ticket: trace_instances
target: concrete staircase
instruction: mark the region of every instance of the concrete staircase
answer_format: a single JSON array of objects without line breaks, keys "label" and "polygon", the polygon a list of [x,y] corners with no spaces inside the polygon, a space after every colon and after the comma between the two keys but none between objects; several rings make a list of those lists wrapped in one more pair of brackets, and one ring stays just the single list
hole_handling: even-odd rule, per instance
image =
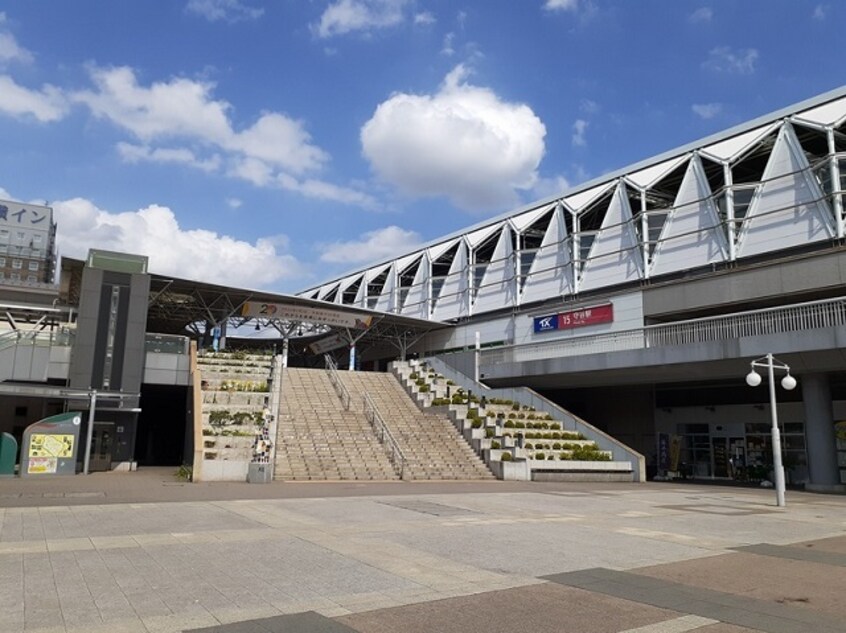
[{"label": "concrete staircase", "polygon": [[[387,373],[342,371],[338,374],[352,397],[351,409],[362,410],[363,394],[367,393],[378,410],[406,458],[405,478],[419,480],[471,480],[494,479],[493,475],[470,446],[459,434],[447,415],[421,412],[403,388],[395,376]],[[327,380],[327,389],[332,389]]]},{"label": "concrete staircase", "polygon": [[274,479],[282,480],[396,480],[398,476],[363,413],[360,397],[353,402],[350,411],[345,411],[330,381],[328,371],[318,369],[286,368],[283,373],[282,398],[278,419]]}]

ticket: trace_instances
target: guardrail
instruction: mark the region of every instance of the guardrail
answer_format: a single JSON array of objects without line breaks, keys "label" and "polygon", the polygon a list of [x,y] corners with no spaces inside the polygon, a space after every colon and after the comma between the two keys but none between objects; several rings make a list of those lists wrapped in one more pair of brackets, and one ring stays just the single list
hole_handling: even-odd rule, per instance
[{"label": "guardrail", "polygon": [[183,355],[188,354],[190,340],[188,337],[180,335],[156,334],[145,334],[145,352],[160,353]]},{"label": "guardrail", "polygon": [[363,400],[364,415],[371,425],[379,440],[385,448],[390,462],[398,473],[401,479],[404,479],[406,465],[407,461],[403,453],[380,414],[377,408],[368,395],[364,393]]},{"label": "guardrail", "polygon": [[324,356],[325,366],[329,374],[330,381],[333,385],[337,393],[343,404],[345,410],[349,411],[351,402],[351,397],[346,387],[340,379],[335,361],[327,354]]},{"label": "guardrail", "polygon": [[481,366],[487,366],[557,357],[566,357],[640,349],[701,343],[846,325],[846,298],[837,298],[736,313],[712,317],[706,317],[616,332],[538,343],[508,346],[481,351]]},{"label": "guardrail", "polygon": [[23,344],[46,347],[55,346],[67,347],[72,345],[75,337],[75,331],[71,329],[62,328],[57,330],[11,330],[0,334],[0,350],[16,345]]}]

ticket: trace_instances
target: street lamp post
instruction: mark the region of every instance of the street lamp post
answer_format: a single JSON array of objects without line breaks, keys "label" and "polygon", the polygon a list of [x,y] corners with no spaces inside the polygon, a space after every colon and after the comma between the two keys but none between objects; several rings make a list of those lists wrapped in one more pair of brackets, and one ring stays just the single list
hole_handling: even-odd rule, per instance
[{"label": "street lamp post", "polygon": [[776,407],[776,396],[774,374],[775,369],[783,370],[785,374],[781,381],[782,387],[786,390],[793,390],[798,382],[790,374],[789,365],[775,359],[771,353],[767,355],[751,362],[751,371],[746,377],[747,385],[754,387],[759,386],[763,378],[755,371],[756,367],[766,368],[768,373],[771,417],[772,426],[771,430],[772,440],[773,462],[777,500],[777,505],[781,507],[785,506],[785,476],[782,461],[781,440]]}]

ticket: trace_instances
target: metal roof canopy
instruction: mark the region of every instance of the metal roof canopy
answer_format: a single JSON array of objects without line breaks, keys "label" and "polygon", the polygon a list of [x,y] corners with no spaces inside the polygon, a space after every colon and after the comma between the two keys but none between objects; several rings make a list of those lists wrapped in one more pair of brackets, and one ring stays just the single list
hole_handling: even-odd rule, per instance
[{"label": "metal roof canopy", "polygon": [[[151,278],[147,322],[147,332],[154,333],[186,335],[192,333],[197,336],[201,335],[200,324],[207,322],[217,324],[228,321],[239,327],[251,322],[272,326],[280,333],[280,338],[288,338],[305,323],[324,327],[321,332],[337,331],[350,342],[358,345],[386,341],[398,346],[406,347],[428,332],[453,326],[446,323],[421,319],[348,305],[341,305],[319,300],[284,294],[226,286],[149,273]],[[292,308],[307,308],[344,315],[353,315],[372,322],[368,328],[359,330],[305,321],[287,321],[271,318],[266,319],[241,316],[241,312],[246,302],[276,304]],[[61,263],[61,300],[71,305],[78,305],[84,261],[63,257]],[[309,339],[314,341],[313,330]]]}]

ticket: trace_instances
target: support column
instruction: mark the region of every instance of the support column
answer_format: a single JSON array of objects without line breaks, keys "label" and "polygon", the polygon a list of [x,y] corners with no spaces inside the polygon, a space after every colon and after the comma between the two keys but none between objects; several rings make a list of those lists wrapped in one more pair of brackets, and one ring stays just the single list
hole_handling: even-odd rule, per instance
[{"label": "support column", "polygon": [[836,443],[829,378],[827,374],[804,374],[801,380],[805,421],[805,428],[809,475],[809,483],[805,485],[807,490],[821,492],[835,492],[846,491],[846,486],[840,484],[837,460]]}]

